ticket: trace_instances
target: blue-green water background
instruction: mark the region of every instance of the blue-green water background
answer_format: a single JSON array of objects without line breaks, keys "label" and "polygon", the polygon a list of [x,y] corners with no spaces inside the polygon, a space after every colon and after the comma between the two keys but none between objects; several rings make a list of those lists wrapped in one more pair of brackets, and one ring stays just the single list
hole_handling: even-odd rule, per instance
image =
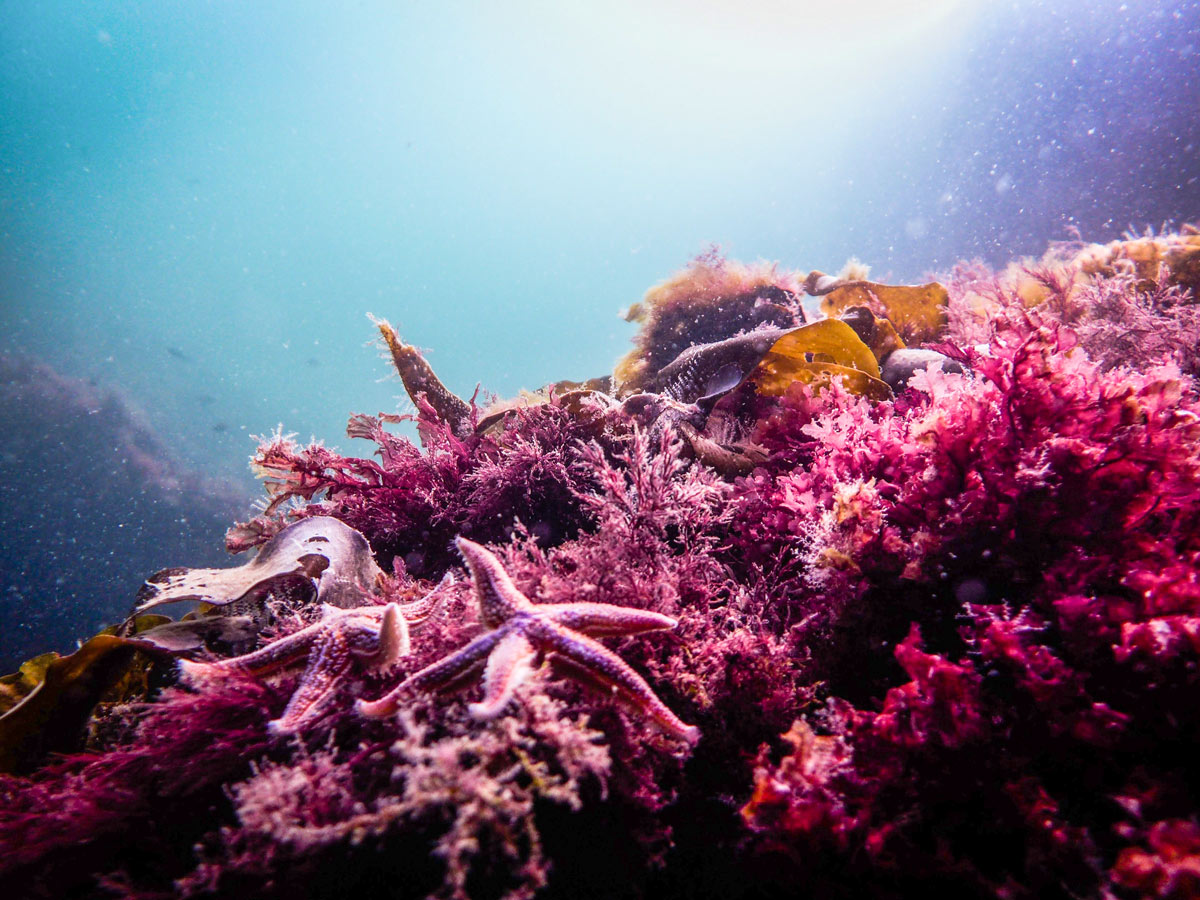
[{"label": "blue-green water background", "polygon": [[401,389],[373,342],[368,313],[388,318],[428,356],[449,387],[468,396],[477,383],[495,394],[608,372],[634,332],[616,313],[713,242],[734,257],[833,271],[856,255],[882,279],[907,282],[971,256],[1002,263],[1079,229],[1086,238],[1109,240],[1125,229],[1200,216],[1200,12],[1196,3],[783,3],[357,2],[4,2],[0,2],[0,350],[29,353],[72,375],[119,387],[186,464],[251,485],[246,463],[255,435],[282,427],[360,453],[343,435],[348,413],[402,410]]}]

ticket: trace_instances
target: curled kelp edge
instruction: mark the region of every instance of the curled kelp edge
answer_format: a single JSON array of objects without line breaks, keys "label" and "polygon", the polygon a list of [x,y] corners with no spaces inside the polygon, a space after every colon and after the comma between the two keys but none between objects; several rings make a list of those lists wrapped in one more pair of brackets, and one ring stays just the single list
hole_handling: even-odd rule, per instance
[{"label": "curled kelp edge", "polygon": [[272,582],[282,578],[299,577],[316,582],[316,601],[340,608],[350,608],[363,604],[363,593],[372,589],[381,573],[367,541],[359,532],[337,519],[325,516],[312,516],[286,527],[259,549],[255,557],[245,564],[229,568],[167,568],[150,577],[139,591],[133,615],[139,615],[159,606],[182,601],[198,601],[217,607],[226,607],[239,602],[248,603],[269,590]]},{"label": "curled kelp edge", "polygon": [[[103,700],[116,703],[147,696],[154,662],[168,655],[151,641],[113,634],[115,627],[86,640],[75,652],[62,657],[55,653],[44,654],[24,663],[17,673],[0,678],[0,707],[5,708],[0,718],[0,773],[22,773],[38,767],[49,754],[78,750],[94,709]],[[148,629],[160,625],[165,616],[142,616],[137,624]]]}]

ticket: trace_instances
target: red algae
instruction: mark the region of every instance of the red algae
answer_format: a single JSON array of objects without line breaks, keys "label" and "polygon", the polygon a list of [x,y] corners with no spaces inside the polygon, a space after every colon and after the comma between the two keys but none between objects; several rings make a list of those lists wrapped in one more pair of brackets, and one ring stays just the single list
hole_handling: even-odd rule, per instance
[{"label": "red algae", "polygon": [[[340,619],[292,597],[266,597],[263,628],[241,658],[218,646],[179,652],[223,677],[191,680],[94,713],[85,749],[0,778],[0,880],[23,896],[341,896],[360,892],[419,897],[907,896],[1181,898],[1200,892],[1200,706],[1200,409],[1194,361],[1195,298],[1185,280],[1119,265],[1138,248],[1026,266],[1019,276],[963,265],[946,278],[945,328],[908,350],[925,353],[888,392],[857,393],[852,381],[730,379],[698,400],[629,390],[682,355],[753,333],[802,326],[799,277],[706,256],[650,295],[621,396],[608,396],[599,380],[488,416],[446,391],[415,348],[402,343],[422,447],[388,431],[396,416],[354,416],[348,433],[375,445],[372,459],[269,436],[254,457],[270,501],[261,517],[230,530],[231,549],[267,545],[291,523],[325,515],[365,537],[377,577],[338,605],[407,608],[449,573],[404,650],[383,667],[369,654],[338,651]],[[453,549],[458,538],[526,617],[523,644],[488,642],[491,612]],[[271,728],[314,670],[325,672],[320,713]],[[587,632],[604,644],[554,643],[542,620]],[[585,619],[601,606],[623,629]],[[871,350],[883,365],[897,341]],[[369,650],[384,637],[353,634]]]}]

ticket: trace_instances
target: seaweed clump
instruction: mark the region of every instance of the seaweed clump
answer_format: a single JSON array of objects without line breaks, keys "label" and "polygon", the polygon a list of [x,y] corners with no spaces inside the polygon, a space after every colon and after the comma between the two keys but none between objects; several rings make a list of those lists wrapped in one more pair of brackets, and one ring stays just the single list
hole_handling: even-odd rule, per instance
[{"label": "seaweed clump", "polygon": [[[325,535],[330,521],[363,556],[339,582],[337,607],[317,604],[325,585],[306,592],[255,583],[257,635],[237,649],[207,640],[158,648],[186,658],[179,684],[144,683],[134,703],[98,706],[79,748],[0,779],[0,876],[31,897],[105,891],[116,896],[328,896],[387,887],[394,896],[813,896],[1188,897],[1200,890],[1200,782],[1193,759],[1200,739],[1200,496],[1200,399],[1180,343],[1156,348],[1151,334],[1114,344],[1116,302],[1140,308],[1170,289],[1171,310],[1191,308],[1195,297],[1166,270],[1149,286],[1125,271],[1072,271],[1061,292],[1031,303],[1020,279],[963,266],[941,284],[910,287],[752,269],[707,255],[650,298],[634,352],[609,379],[566,385],[486,411],[454,396],[385,321],[376,324],[415,404],[420,447],[388,429],[399,417],[354,415],[348,434],[375,444],[371,459],[270,435],[255,454],[268,494],[263,514],[230,530],[228,544],[277,561],[289,534]],[[493,622],[479,560],[502,590],[551,607],[546,617],[607,641],[602,654],[577,636],[481,641]],[[332,568],[304,553],[273,573],[317,581]],[[597,658],[635,673],[618,706]],[[197,619],[242,613],[241,598],[207,596]],[[822,296],[823,319],[804,321],[802,291]],[[171,569],[150,581],[157,590],[193,582]],[[474,582],[460,567],[453,540],[470,549]],[[601,627],[596,607],[627,620],[623,629]],[[637,699],[642,687],[655,699],[658,726]]]},{"label": "seaweed clump", "polygon": [[657,374],[689,347],[721,340],[763,327],[786,328],[805,323],[805,314],[800,300],[804,292],[800,278],[766,263],[749,265],[726,259],[714,248],[696,258],[687,268],[649,290],[643,300],[626,309],[625,319],[640,324],[635,349],[616,365],[615,380],[621,390],[632,391],[644,387]]}]

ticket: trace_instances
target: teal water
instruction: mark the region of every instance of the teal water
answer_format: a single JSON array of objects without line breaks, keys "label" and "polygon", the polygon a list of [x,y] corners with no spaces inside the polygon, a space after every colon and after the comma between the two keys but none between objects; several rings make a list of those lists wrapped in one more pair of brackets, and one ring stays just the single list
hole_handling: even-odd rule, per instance
[{"label": "teal water", "polygon": [[[190,462],[240,477],[255,434],[277,426],[340,444],[347,412],[394,410],[401,392],[372,348],[367,312],[393,319],[455,389],[469,394],[477,381],[498,394],[607,371],[633,333],[616,312],[712,242],[738,257],[834,271],[855,254],[882,276],[912,280],[961,256],[1031,253],[1078,223],[1091,237],[1196,214],[1197,48],[1195,4],[866,3],[812,4],[641,4],[189,3],[0,3],[0,167],[3,173],[0,326],[5,348],[20,347],[69,371],[122,385]],[[1088,192],[1086,159],[1110,160],[1114,148],[1130,166]],[[1186,114],[1191,135],[1147,133]]]},{"label": "teal water", "polygon": [[617,312],[712,243],[734,257],[833,271],[857,255],[883,280],[909,281],[969,256],[1001,262],[1079,230],[1091,240],[1200,215],[1200,11],[1195,3],[872,2],[816,3],[511,3],[117,2],[74,4],[3,0],[0,11],[0,350],[28,353],[67,374],[118,388],[181,459],[207,473],[249,484],[250,436],[282,428],[353,451],[343,433],[348,413],[404,410],[403,391],[374,345],[368,312],[391,320],[460,395],[482,388],[503,396],[563,378],[581,379],[609,371],[634,331]]}]

